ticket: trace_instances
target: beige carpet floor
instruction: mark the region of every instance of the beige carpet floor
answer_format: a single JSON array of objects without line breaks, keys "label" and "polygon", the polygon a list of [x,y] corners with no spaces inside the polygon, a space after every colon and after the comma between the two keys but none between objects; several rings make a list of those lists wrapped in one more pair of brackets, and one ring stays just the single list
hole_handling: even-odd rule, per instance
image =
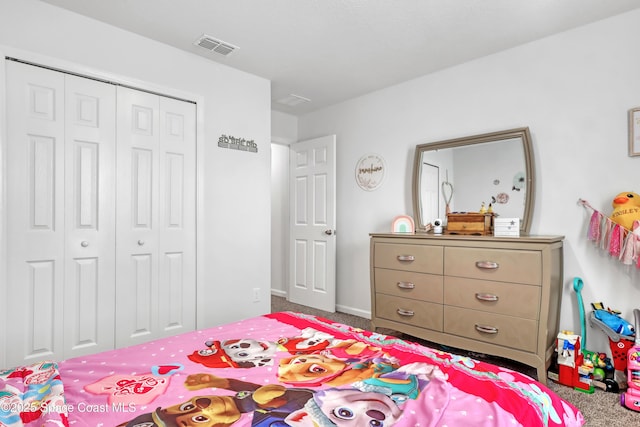
[{"label": "beige carpet floor", "polygon": [[[582,411],[586,421],[585,426],[601,426],[614,427],[623,426],[627,427],[640,426],[640,412],[632,411],[620,406],[620,395],[616,393],[606,392],[597,388],[593,394],[586,394],[548,380],[548,387],[561,397],[574,405]],[[288,302],[285,298],[272,296],[271,306],[272,312],[285,311],[296,311],[323,317],[337,322],[364,329],[370,329],[370,323],[368,319],[339,312],[331,313]],[[492,363],[515,370],[536,378],[536,373],[534,369],[520,363],[501,358],[475,353],[468,353],[463,350],[445,347],[390,330],[380,330],[379,332],[416,342],[429,346],[460,354],[467,354],[471,357]]]}]

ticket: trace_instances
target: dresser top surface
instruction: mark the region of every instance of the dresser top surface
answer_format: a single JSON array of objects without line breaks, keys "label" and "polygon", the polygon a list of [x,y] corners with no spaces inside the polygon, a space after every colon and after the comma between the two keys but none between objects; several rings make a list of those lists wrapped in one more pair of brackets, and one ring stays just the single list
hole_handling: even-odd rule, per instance
[{"label": "dresser top surface", "polygon": [[428,240],[455,241],[459,242],[464,241],[470,241],[477,242],[481,241],[488,242],[501,242],[524,243],[554,243],[564,241],[564,236],[558,235],[522,235],[518,237],[497,237],[489,235],[485,236],[467,235],[447,235],[449,234],[436,235],[432,233],[388,233],[370,233],[371,238],[390,238],[409,239]]}]

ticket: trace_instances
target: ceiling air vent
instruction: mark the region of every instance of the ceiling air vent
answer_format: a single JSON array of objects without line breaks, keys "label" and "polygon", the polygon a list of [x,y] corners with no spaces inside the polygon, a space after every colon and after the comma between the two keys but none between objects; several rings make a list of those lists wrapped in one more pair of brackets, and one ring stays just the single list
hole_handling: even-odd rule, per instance
[{"label": "ceiling air vent", "polygon": [[276,102],[285,105],[292,107],[293,107],[312,101],[308,98],[306,98],[302,96],[294,94],[290,94],[287,96],[276,100]]},{"label": "ceiling air vent", "polygon": [[204,34],[194,42],[194,45],[201,47],[210,51],[215,52],[224,56],[228,55],[239,47],[232,45],[228,43],[214,38],[205,34]]}]

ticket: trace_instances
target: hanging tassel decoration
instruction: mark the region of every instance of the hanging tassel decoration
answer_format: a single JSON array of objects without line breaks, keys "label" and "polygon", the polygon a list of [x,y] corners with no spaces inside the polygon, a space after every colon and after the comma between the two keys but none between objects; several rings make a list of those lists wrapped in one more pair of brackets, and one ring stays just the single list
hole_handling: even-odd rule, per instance
[{"label": "hanging tassel decoration", "polygon": [[588,233],[588,240],[593,241],[597,244],[601,243],[600,242],[601,234],[601,216],[599,212],[594,210],[593,214],[592,214],[589,226]]},{"label": "hanging tassel decoration", "polygon": [[609,245],[609,254],[612,256],[619,257],[621,250],[621,236],[622,232],[621,227],[617,224],[615,224],[612,230]]},{"label": "hanging tassel decoration", "polygon": [[610,242],[614,223],[607,217],[605,220],[604,233],[603,238],[601,241],[600,249],[604,250],[608,250],[610,246]]},{"label": "hanging tassel decoration", "polygon": [[634,223],[633,232],[612,221],[610,217],[593,208],[586,200],[579,199],[578,203],[592,211],[587,232],[587,239],[592,242],[602,250],[607,252],[613,257],[617,257],[620,262],[626,265],[635,265],[640,270],[640,220]]},{"label": "hanging tassel decoration", "polygon": [[623,252],[621,255],[621,261],[626,265],[632,265],[637,255],[636,252],[636,235],[632,233],[626,232],[627,235],[625,239],[624,247]]}]

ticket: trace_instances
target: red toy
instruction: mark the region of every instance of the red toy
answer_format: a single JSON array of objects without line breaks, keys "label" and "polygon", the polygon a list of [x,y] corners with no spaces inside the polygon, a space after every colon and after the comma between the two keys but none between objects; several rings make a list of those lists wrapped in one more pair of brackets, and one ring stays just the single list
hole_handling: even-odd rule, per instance
[{"label": "red toy", "polygon": [[640,335],[639,331],[640,323],[640,309],[634,309],[635,327],[636,332],[635,337],[635,345],[629,349],[627,359],[627,384],[628,386],[627,391],[620,395],[620,399],[621,405],[629,409],[640,412]]},{"label": "red toy", "polygon": [[[634,346],[634,337],[622,335],[616,332],[611,327],[595,317],[595,312],[591,312],[589,319],[591,327],[599,328],[606,334],[609,339],[609,344],[612,357],[612,361],[614,369],[614,378],[621,388],[626,388],[627,376],[626,378],[627,360],[628,351]],[[603,309],[604,305],[601,303],[592,303],[593,310]],[[614,310],[613,310],[614,313],[620,313]]]}]

